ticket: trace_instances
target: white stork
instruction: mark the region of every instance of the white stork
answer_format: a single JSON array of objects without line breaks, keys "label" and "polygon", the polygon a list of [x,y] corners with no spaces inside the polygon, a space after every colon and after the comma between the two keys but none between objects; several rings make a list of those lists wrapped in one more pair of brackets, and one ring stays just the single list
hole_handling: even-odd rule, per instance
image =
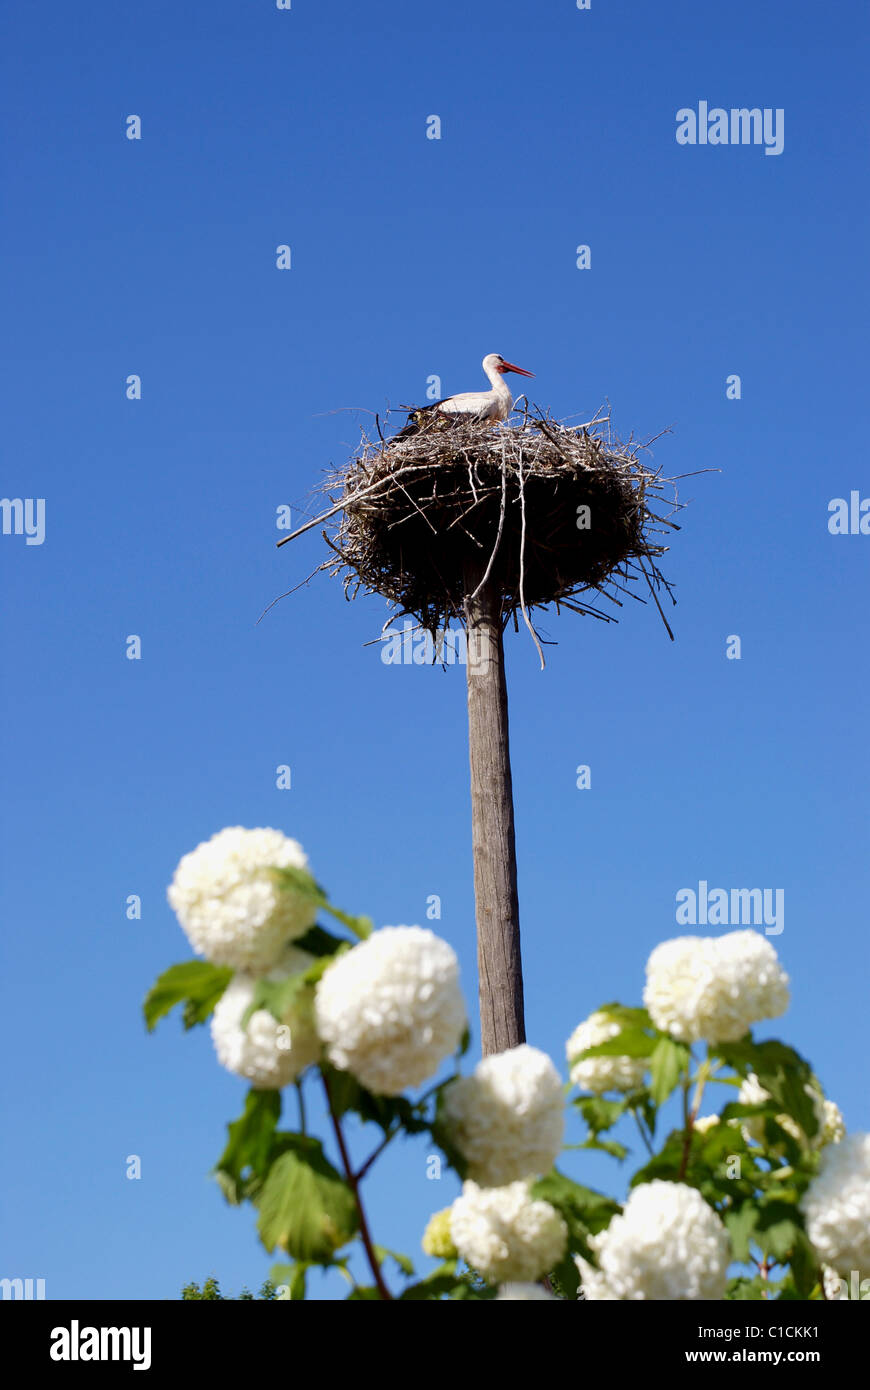
[{"label": "white stork", "polygon": [[463,392],[415,409],[410,413],[407,425],[394,437],[398,439],[416,434],[424,423],[429,412],[439,415],[451,416],[483,422],[505,420],[513,407],[513,394],[504,380],[504,375],[509,372],[532,378],[534,374],[507,361],[500,354],[490,353],[483,358],[482,367],[492,386],[490,391]]}]

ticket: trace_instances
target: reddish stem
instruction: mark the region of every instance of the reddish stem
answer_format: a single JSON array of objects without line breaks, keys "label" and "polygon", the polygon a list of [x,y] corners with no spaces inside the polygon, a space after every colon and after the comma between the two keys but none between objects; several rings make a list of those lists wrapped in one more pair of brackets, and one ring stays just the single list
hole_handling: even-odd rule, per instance
[{"label": "reddish stem", "polygon": [[361,1238],[378,1292],[382,1300],[392,1300],[392,1296],[384,1281],[380,1266],[376,1257],[359,1190],[360,1175],[354,1174],[339,1120],[334,1108],[327,1077],[322,1074],[330,1115],[346,1178],[353,1193],[358,1213]]}]

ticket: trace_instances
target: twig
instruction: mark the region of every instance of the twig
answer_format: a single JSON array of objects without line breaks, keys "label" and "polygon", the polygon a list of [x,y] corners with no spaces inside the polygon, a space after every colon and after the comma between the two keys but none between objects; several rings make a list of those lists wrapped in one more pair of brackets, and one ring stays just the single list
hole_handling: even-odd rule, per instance
[{"label": "twig", "polygon": [[255,625],[258,625],[262,618],[283,598],[291,595],[301,588],[307,585],[311,580],[320,570],[323,566],[318,566],[307,578],[286,592],[279,595],[269,603],[258,618]]},{"label": "twig", "polygon": [[519,466],[520,499],[521,505],[521,532],[519,570],[519,592],[521,608],[525,622],[532,636],[539,655],[542,670],[546,668],[542,648],[535,630],[529,619],[524,597],[524,560],[526,527],[525,506],[525,494],[522,470],[522,463],[520,459]]},{"label": "twig", "polygon": [[638,562],[641,570],[647,582],[651,594],[670,638],[673,642],[675,640],[673,632],[667,621],[656,594],[652,583],[642,563]]},{"label": "twig", "polygon": [[379,1156],[400,1131],[400,1127],[397,1127],[387,1132],[383,1140],[370,1155],[357,1172],[355,1176],[355,1180],[358,1184],[369,1170]]}]

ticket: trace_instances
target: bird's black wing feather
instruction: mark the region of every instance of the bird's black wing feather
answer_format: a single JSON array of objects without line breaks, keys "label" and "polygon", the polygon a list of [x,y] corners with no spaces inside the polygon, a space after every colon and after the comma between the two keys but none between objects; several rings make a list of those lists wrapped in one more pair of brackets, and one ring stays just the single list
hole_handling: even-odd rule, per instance
[{"label": "bird's black wing feather", "polygon": [[396,440],[414,436],[419,432],[421,427],[419,417],[425,413],[434,410],[451,398],[442,398],[436,401],[430,402],[421,407],[416,407],[409,412],[406,425],[392,438]]}]

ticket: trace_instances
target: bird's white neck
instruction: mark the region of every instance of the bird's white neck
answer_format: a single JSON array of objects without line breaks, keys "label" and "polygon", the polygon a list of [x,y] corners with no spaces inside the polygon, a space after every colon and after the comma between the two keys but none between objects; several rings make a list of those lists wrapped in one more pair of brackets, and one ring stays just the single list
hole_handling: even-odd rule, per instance
[{"label": "bird's white neck", "polygon": [[483,368],[493,388],[498,391],[502,388],[507,389],[503,376],[493,364],[485,363]]},{"label": "bird's white neck", "polygon": [[508,403],[508,408],[512,407],[513,401],[512,393],[506,382],[502,373],[498,371],[496,367],[488,364],[484,369],[497,398]]}]

